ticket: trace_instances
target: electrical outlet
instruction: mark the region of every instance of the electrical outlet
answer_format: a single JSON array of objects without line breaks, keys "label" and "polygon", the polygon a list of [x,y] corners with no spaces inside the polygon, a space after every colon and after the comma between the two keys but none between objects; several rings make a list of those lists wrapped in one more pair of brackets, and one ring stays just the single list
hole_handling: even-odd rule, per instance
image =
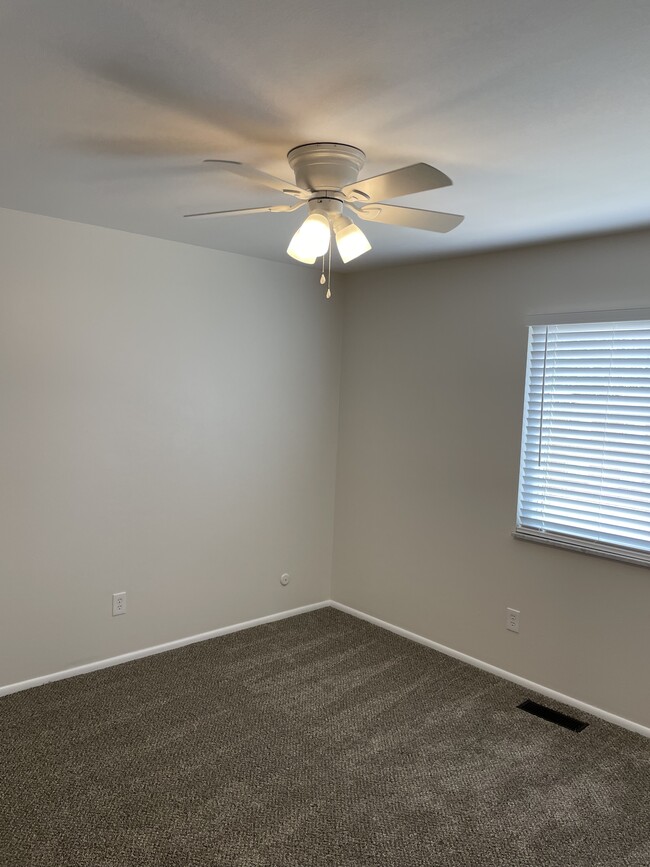
[{"label": "electrical outlet", "polygon": [[121,615],[126,613],[126,592],[125,591],[121,592],[115,593],[112,596],[112,615],[115,616]]},{"label": "electrical outlet", "polygon": [[511,631],[518,633],[519,631],[519,625],[520,611],[512,608],[506,608],[506,628]]}]

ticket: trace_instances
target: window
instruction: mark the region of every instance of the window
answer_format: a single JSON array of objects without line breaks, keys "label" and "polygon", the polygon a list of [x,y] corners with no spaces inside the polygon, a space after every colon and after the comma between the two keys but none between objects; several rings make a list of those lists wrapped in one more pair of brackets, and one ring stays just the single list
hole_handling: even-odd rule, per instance
[{"label": "window", "polygon": [[650,565],[650,315],[646,320],[532,325],[529,335],[516,536]]}]

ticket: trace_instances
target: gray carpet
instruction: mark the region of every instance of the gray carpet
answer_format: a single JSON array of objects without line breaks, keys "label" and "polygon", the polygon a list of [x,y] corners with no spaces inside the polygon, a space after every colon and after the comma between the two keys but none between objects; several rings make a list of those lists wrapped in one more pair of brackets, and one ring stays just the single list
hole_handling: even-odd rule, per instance
[{"label": "gray carpet", "polygon": [[578,735],[515,708],[530,692],[329,608],[319,611],[0,699],[0,864],[16,867],[347,867],[481,867],[485,865],[643,867],[650,865],[650,741],[565,708],[591,725]]}]

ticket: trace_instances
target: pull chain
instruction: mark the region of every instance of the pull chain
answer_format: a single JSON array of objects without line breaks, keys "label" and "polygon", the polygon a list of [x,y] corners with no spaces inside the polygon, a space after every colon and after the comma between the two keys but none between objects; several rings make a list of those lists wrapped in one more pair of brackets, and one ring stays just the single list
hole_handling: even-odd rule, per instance
[{"label": "pull chain", "polygon": [[[331,239],[330,241],[328,256],[328,269],[327,286],[326,299],[330,300],[331,296],[330,280],[331,274]],[[321,277],[321,283],[325,282]]]},{"label": "pull chain", "polygon": [[322,260],[322,272],[320,278],[320,285],[324,285],[326,281],[325,272],[324,274],[325,266],[325,255],[323,255]]}]

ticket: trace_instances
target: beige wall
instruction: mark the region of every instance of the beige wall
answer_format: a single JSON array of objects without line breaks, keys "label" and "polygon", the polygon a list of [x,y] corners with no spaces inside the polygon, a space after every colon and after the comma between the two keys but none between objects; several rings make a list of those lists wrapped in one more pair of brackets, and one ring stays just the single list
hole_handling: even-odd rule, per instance
[{"label": "beige wall", "polygon": [[[650,570],[515,540],[510,535],[514,527],[527,336],[524,322],[528,314],[650,306],[650,233],[636,233],[352,275],[345,297],[333,598],[361,610],[558,691],[640,723],[650,726]],[[517,635],[505,630],[505,606],[521,609],[521,632]]]},{"label": "beige wall", "polygon": [[[333,303],[326,304],[311,270],[0,209],[0,582],[0,686],[331,597],[539,683],[646,725],[650,724],[650,691],[648,687],[650,572],[646,569],[516,541],[510,536],[514,524],[526,341],[525,318],[534,313],[650,306],[650,233],[639,233],[341,276]],[[341,312],[344,334],[338,473],[336,463]],[[503,627],[506,605],[521,609],[521,633],[515,636]],[[128,591],[128,615],[111,618],[111,593]],[[337,485],[334,571],[330,588],[335,477]],[[286,569],[293,577],[288,589],[277,578]]]},{"label": "beige wall", "polygon": [[[339,372],[339,304],[326,302],[311,270],[11,211],[0,211],[0,666],[0,686],[327,598],[330,587]],[[111,617],[111,593],[128,592],[128,614]],[[278,577],[286,569],[293,578],[288,588],[281,588]]]}]

